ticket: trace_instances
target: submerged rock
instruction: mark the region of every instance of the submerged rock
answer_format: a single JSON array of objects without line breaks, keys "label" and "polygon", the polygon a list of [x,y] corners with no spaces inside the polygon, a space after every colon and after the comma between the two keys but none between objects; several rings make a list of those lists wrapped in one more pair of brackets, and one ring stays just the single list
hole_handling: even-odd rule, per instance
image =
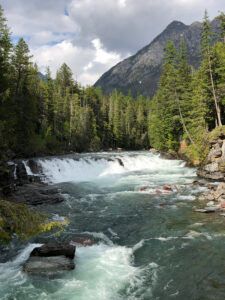
[{"label": "submerged rock", "polygon": [[78,238],[73,238],[71,241],[71,243],[79,244],[86,247],[87,246],[91,246],[97,243],[95,243],[95,242],[87,237],[82,237]]},{"label": "submerged rock", "polygon": [[194,209],[195,212],[204,213],[212,213],[216,211],[214,208],[212,208],[208,207],[208,208],[203,209],[197,208],[199,209]]},{"label": "submerged rock", "polygon": [[189,230],[187,234],[184,236],[189,237],[200,237],[202,234],[201,233],[194,230]]}]

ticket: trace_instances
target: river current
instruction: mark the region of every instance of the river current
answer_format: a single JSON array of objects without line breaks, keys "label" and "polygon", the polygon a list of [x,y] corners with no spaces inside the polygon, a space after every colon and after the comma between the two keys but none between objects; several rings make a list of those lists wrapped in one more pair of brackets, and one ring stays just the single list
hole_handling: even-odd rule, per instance
[{"label": "river current", "polygon": [[[138,152],[119,152],[72,155],[36,159],[43,171],[45,181],[59,188],[66,201],[56,205],[40,206],[41,210],[49,213],[55,219],[69,218],[70,223],[61,234],[46,233],[21,243],[16,238],[8,247],[1,248],[0,265],[0,299],[16,299],[93,300],[158,299],[219,300],[225,299],[224,219],[220,216],[197,214],[191,210],[196,203],[196,197],[206,188],[190,184],[197,179],[195,169],[185,167],[182,161],[161,159],[158,155],[145,151]],[[75,260],[76,270],[59,273],[55,275],[28,275],[23,273],[22,267],[34,247],[52,241],[66,242],[75,237],[88,237],[96,242],[94,246],[77,247]],[[171,185],[174,191],[165,193],[163,185]],[[31,173],[27,165],[27,171]],[[197,231],[197,235],[192,232]]]}]

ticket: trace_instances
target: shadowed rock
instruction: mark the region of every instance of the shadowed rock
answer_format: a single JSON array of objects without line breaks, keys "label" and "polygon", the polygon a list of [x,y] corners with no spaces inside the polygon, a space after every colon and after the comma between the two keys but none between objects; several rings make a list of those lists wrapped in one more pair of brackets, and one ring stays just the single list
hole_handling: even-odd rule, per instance
[{"label": "shadowed rock", "polygon": [[40,247],[34,248],[30,255],[31,256],[38,256],[42,257],[55,256],[59,256],[63,255],[69,258],[73,259],[75,255],[75,253],[76,247],[73,245],[68,244],[70,243],[49,243]]}]

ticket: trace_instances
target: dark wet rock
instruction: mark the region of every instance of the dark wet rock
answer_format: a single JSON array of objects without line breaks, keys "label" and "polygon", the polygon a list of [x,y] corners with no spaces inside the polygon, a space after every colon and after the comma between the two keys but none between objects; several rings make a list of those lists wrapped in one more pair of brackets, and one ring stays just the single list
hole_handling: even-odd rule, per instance
[{"label": "dark wet rock", "polygon": [[60,256],[64,255],[64,256],[69,258],[72,259],[74,258],[75,254],[76,247],[75,246],[68,243],[50,243],[43,245],[44,246],[34,248],[30,255],[31,256],[39,256],[43,257],[56,256]]},{"label": "dark wet rock", "polygon": [[10,200],[14,202],[20,203],[24,203],[30,205],[54,204],[64,201],[64,199],[62,195],[60,195],[59,191],[57,188],[39,183],[30,183],[17,188],[17,190],[10,196]]},{"label": "dark wet rock", "polygon": [[27,163],[27,164],[31,170],[33,174],[40,174],[42,173],[42,169],[40,165],[38,165],[38,163],[33,159],[29,159]]},{"label": "dark wet rock", "polygon": [[71,243],[79,244],[83,246],[91,246],[95,244],[96,244],[95,241],[92,240],[87,237],[81,237],[77,238],[73,238],[71,241]]},{"label": "dark wet rock", "polygon": [[12,162],[5,163],[1,162],[0,165],[0,187],[2,190],[3,194],[7,196],[11,194],[15,189],[15,179],[14,175],[15,171],[15,164]]},{"label": "dark wet rock", "polygon": [[198,208],[200,209],[194,209],[195,212],[204,213],[212,213],[216,211],[213,209],[212,210],[208,209],[202,209]]},{"label": "dark wet rock", "polygon": [[26,169],[23,162],[18,162],[16,168],[16,174],[19,186],[20,185],[22,185],[29,182],[28,173],[27,175]]},{"label": "dark wet rock", "polygon": [[124,167],[124,164],[121,158],[116,158],[116,159],[118,162],[120,166]]},{"label": "dark wet rock", "polygon": [[31,256],[27,261],[23,267],[23,271],[27,273],[36,273],[36,274],[44,272],[56,272],[64,270],[73,270],[75,267],[73,260],[67,257],[63,256],[55,256],[45,257],[35,256]]}]

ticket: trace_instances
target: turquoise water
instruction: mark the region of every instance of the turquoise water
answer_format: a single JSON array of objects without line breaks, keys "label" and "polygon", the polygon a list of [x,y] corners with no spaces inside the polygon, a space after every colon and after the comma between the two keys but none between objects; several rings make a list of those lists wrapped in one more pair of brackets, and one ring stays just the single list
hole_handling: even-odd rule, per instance
[{"label": "turquoise water", "polygon": [[[80,300],[93,299],[99,300],[124,299],[210,299],[225,299],[224,220],[218,216],[193,213],[192,206],[196,205],[195,198],[205,188],[190,185],[191,181],[196,180],[195,169],[186,168],[182,161],[163,160],[156,155],[144,151],[136,152],[95,153],[51,158],[44,158],[37,160],[45,175],[45,181],[60,188],[65,198],[63,203],[39,208],[44,211],[48,211],[55,219],[69,217],[70,223],[66,230],[59,235],[51,233],[45,234],[22,243],[15,239],[8,247],[1,248],[0,279],[0,299],[76,299]],[[76,269],[72,271],[46,275],[27,275],[22,272],[22,266],[35,246],[51,241],[66,241],[85,235],[96,242],[95,246],[77,247],[75,260]],[[174,191],[167,194],[155,194],[155,190],[161,190],[164,184],[172,185]],[[188,232],[191,230],[201,233],[198,237]],[[146,191],[140,191],[141,187],[146,187]]]}]

